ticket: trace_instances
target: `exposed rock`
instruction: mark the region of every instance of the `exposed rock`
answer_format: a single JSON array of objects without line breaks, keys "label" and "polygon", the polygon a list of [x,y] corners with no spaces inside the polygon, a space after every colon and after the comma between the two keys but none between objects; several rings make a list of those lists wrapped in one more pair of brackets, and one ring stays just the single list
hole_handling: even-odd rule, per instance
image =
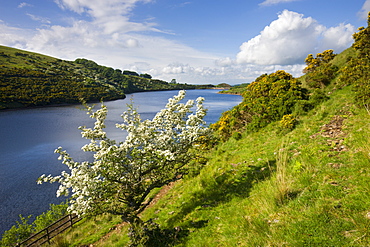
[{"label": "exposed rock", "polygon": [[327,145],[332,147],[332,150],[335,151],[341,152],[342,151],[346,151],[347,149],[343,143],[346,135],[347,134],[342,131],[343,126],[344,118],[338,115],[337,115],[333,117],[333,119],[329,122],[331,123],[326,124],[321,127],[320,132],[310,136],[310,138],[314,139],[318,136],[321,136],[327,138]]}]

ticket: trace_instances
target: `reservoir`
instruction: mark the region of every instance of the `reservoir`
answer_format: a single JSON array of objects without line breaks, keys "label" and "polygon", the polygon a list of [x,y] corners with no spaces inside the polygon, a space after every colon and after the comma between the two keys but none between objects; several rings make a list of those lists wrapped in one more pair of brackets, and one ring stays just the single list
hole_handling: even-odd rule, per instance
[{"label": "reservoir", "polygon": [[[67,150],[76,161],[91,160],[91,154],[81,151],[81,147],[90,141],[81,137],[79,126],[93,127],[94,121],[86,113],[83,106],[79,105],[65,106],[12,110],[0,112],[0,236],[13,225],[14,225],[20,214],[25,217],[29,215],[37,216],[49,209],[49,204],[63,202],[66,197],[56,198],[56,192],[59,183],[38,185],[35,180],[43,174],[59,175],[66,167],[57,159],[59,155],[53,151],[60,146]],[[126,99],[105,102],[108,108],[108,114],[106,122],[106,131],[109,138],[122,142],[125,138],[125,133],[115,127],[115,123],[122,123],[121,113],[126,110],[131,100],[140,113],[142,120],[153,118],[156,113],[164,108],[169,99],[178,94],[178,91],[155,91],[130,94]],[[205,121],[209,124],[217,121],[222,112],[230,109],[241,102],[242,97],[237,95],[217,94],[218,90],[187,90],[185,100],[194,99],[200,96],[205,98],[204,104],[208,111]],[[96,103],[95,109],[99,109],[100,103]]]}]

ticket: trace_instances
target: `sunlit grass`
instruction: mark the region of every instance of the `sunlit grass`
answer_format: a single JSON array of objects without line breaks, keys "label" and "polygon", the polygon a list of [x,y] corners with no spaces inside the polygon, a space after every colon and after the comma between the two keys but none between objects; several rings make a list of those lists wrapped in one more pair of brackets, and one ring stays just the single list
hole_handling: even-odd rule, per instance
[{"label": "sunlit grass", "polygon": [[121,223],[120,217],[109,215],[102,215],[98,216],[84,219],[75,225],[65,233],[58,236],[57,238],[53,239],[52,246],[61,246],[65,243],[70,244],[67,246],[78,246],[83,245],[92,244],[98,241],[102,238],[108,233],[114,229],[117,224]]}]

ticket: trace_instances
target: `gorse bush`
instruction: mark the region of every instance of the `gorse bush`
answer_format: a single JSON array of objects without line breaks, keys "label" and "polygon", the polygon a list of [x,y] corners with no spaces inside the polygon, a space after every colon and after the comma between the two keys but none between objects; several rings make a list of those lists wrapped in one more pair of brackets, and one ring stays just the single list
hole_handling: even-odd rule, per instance
[{"label": "gorse bush", "polygon": [[245,93],[243,102],[249,106],[253,116],[247,129],[256,130],[274,121],[280,120],[282,116],[291,113],[297,101],[308,98],[306,90],[301,87],[299,81],[284,71],[278,71],[276,72],[264,77],[257,81],[249,85],[248,89]]},{"label": "gorse bush", "polygon": [[241,130],[256,131],[272,122],[280,120],[284,115],[291,114],[294,110],[296,104],[300,101],[308,99],[308,92],[306,89],[302,88],[300,82],[287,72],[281,70],[269,75],[263,75],[259,77],[252,83],[248,85],[243,95],[243,102],[229,111],[224,112],[218,122],[211,126],[219,133],[222,138],[227,138],[231,136],[233,132]]},{"label": "gorse bush", "polygon": [[307,85],[311,88],[324,88],[329,85],[332,80],[336,77],[336,71],[337,73],[339,67],[328,64],[324,64],[312,72],[307,73],[306,81]]},{"label": "gorse bush", "polygon": [[280,120],[280,124],[283,129],[292,130],[296,126],[298,122],[296,118],[291,114],[286,114],[288,115],[284,115],[282,119]]},{"label": "gorse bush", "polygon": [[370,14],[368,20],[368,27],[364,28],[364,27],[359,28],[359,31],[353,35],[355,41],[352,46],[356,52],[356,56],[349,59],[347,66],[345,66],[340,70],[341,74],[339,78],[342,84],[349,85],[351,84],[354,85],[355,95],[355,100],[357,104],[362,106],[369,107],[370,105],[370,85],[369,81],[370,75],[370,58],[369,60],[370,52]]},{"label": "gorse bush", "polygon": [[335,58],[336,54],[332,53],[335,51],[331,50],[325,50],[325,51],[316,55],[316,58],[314,58],[312,54],[309,54],[305,60],[307,67],[304,68],[303,72],[306,73],[312,72],[316,70],[324,64],[328,64],[329,62]]},{"label": "gorse bush", "polygon": [[337,66],[330,64],[330,62],[335,58],[336,54],[333,53],[333,50],[327,50],[317,54],[315,59],[312,54],[309,54],[305,60],[307,67],[303,71],[306,75],[306,83],[309,88],[323,88],[329,85],[332,79],[334,79],[338,70]]}]

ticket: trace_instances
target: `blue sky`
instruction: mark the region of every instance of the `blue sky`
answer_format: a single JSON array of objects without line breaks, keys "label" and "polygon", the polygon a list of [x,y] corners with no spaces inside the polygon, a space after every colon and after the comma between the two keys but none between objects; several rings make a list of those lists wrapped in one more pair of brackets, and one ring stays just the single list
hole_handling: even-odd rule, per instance
[{"label": "blue sky", "polygon": [[48,0],[0,0],[0,44],[8,46],[37,52],[63,59],[72,60],[81,57],[93,60],[100,64],[123,70],[132,70],[142,73],[149,73],[155,78],[171,81],[171,79],[192,84],[218,83],[225,82],[232,84],[250,82],[263,73],[271,73],[281,68],[299,77],[304,66],[304,58],[311,53],[315,54],[327,49],[333,49],[337,54],[352,45],[352,34],[361,26],[366,26],[366,17],[370,7],[370,0],[208,0]]}]

